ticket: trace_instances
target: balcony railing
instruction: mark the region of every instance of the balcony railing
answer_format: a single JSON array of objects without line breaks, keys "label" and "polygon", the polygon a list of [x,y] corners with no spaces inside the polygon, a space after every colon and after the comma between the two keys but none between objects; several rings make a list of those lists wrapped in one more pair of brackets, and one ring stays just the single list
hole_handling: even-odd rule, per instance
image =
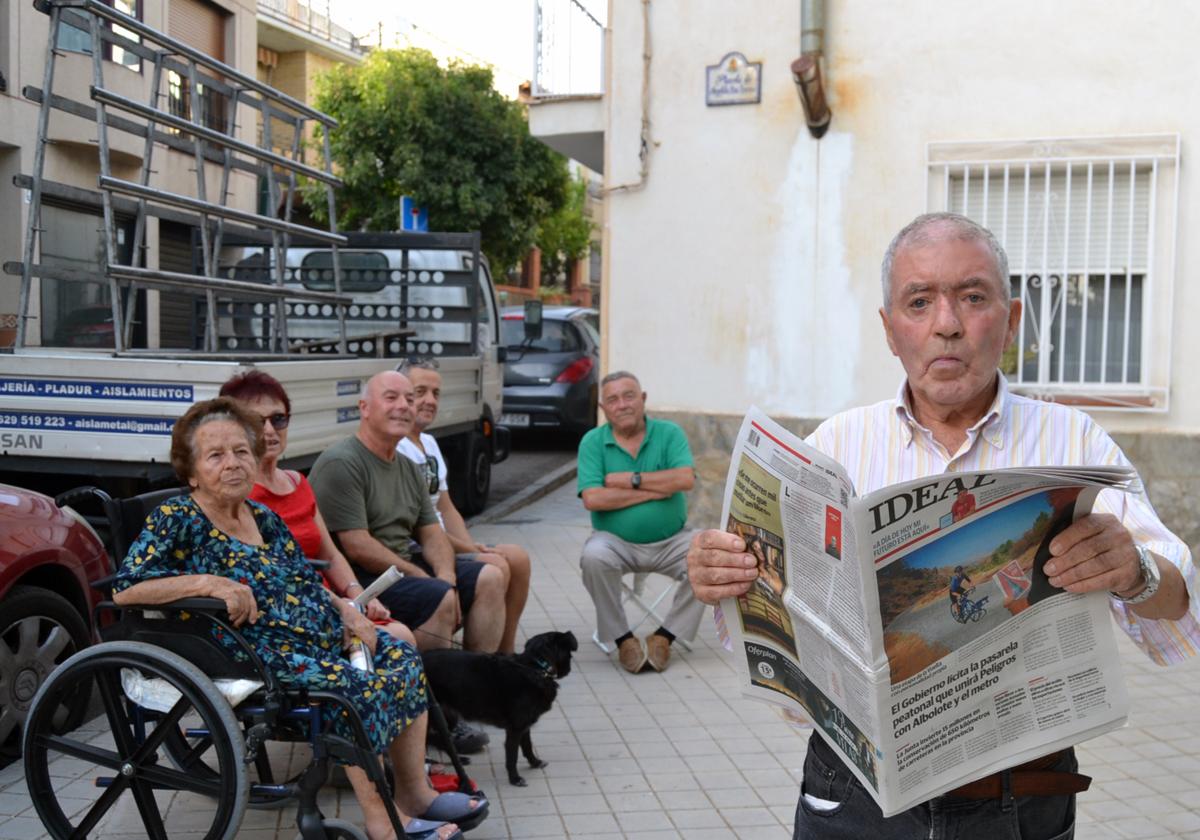
[{"label": "balcony railing", "polygon": [[580,0],[535,0],[534,77],[530,91],[535,98],[599,95],[604,92],[604,49],[605,27]]},{"label": "balcony railing", "polygon": [[341,47],[364,55],[368,48],[347,29],[333,22],[330,13],[333,0],[315,0],[315,5],[302,3],[297,0],[258,0],[257,4],[259,12]]}]

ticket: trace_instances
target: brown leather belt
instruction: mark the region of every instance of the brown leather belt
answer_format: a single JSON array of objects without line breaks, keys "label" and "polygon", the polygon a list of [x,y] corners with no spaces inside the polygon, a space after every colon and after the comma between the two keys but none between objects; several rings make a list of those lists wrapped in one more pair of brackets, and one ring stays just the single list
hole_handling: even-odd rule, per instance
[{"label": "brown leather belt", "polygon": [[[1064,750],[1011,768],[1010,790],[1013,797],[1030,796],[1058,796],[1075,794],[1088,790],[1092,778],[1078,773],[1049,770],[1064,758]],[[944,795],[974,800],[999,799],[1003,794],[1003,783],[1002,776],[1003,770],[949,791]]]}]

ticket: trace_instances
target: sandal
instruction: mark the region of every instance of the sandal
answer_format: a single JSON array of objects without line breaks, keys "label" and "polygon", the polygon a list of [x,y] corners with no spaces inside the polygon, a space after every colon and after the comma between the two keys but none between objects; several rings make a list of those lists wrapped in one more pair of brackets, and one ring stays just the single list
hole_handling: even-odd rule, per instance
[{"label": "sandal", "polygon": [[[456,823],[464,832],[473,829],[486,817],[489,809],[489,802],[481,795],[472,795],[454,791],[439,794],[432,802],[425,812],[419,815],[419,819]],[[469,802],[473,799],[477,800],[476,806],[472,809]]]},{"label": "sandal", "polygon": [[[405,833],[409,840],[439,840],[438,830],[448,821],[433,821],[421,819],[411,819],[404,827]],[[463,840],[462,827],[444,840]]]}]

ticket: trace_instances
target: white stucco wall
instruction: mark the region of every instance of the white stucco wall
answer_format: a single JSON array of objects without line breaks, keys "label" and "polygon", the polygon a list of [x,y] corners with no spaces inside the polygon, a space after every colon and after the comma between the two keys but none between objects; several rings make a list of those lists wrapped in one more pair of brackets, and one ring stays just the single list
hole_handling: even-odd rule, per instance
[{"label": "white stucco wall", "polygon": [[[643,28],[641,3],[612,0],[606,127],[606,182],[610,192],[606,218],[604,307],[607,369],[628,368],[641,374],[656,408],[740,414],[752,402],[780,416],[817,417],[893,394],[903,372],[887,349],[879,322],[879,261],[892,234],[925,208],[927,142],[1176,133],[1182,135],[1176,265],[1157,266],[1158,295],[1174,283],[1173,323],[1154,326],[1172,331],[1171,356],[1153,361],[1170,367],[1170,411],[1163,413],[1094,412],[1110,430],[1200,430],[1200,391],[1194,384],[1200,334],[1190,323],[1200,308],[1195,249],[1188,246],[1200,176],[1187,165],[1200,130],[1194,46],[1200,39],[1200,7],[1178,0],[1149,4],[1055,2],[881,4],[828,0],[825,80],[834,115],[831,130],[820,142],[810,138],[788,67],[799,54],[800,4],[794,0],[759,0],[752,5],[703,0],[650,0],[650,153],[646,178],[640,176]],[[704,68],[734,49],[763,64],[763,96],[759,105],[705,107]]]}]

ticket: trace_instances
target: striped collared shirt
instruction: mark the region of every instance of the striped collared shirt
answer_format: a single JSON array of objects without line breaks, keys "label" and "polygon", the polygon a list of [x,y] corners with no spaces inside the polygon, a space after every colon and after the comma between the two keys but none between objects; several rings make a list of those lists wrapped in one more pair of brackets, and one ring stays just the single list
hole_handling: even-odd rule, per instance
[{"label": "striped collared shirt", "polygon": [[[1129,461],[1108,434],[1086,414],[1071,407],[1029,399],[1009,392],[1004,375],[1000,374],[996,397],[986,414],[968,430],[966,439],[956,453],[950,453],[914,417],[908,398],[907,382],[902,383],[896,398],[841,413],[823,422],[806,442],[840,462],[846,469],[860,497],[892,484],[943,473],[1026,466],[1071,465],[1129,465]],[[1168,560],[1182,572],[1189,596],[1189,612],[1179,621],[1143,619],[1114,598],[1109,601],[1117,623],[1146,654],[1159,664],[1179,662],[1200,652],[1200,591],[1197,586],[1197,571],[1188,547],[1161,523],[1145,493],[1104,490],[1098,496],[1093,511],[1115,514],[1130,531],[1135,542]]]}]

